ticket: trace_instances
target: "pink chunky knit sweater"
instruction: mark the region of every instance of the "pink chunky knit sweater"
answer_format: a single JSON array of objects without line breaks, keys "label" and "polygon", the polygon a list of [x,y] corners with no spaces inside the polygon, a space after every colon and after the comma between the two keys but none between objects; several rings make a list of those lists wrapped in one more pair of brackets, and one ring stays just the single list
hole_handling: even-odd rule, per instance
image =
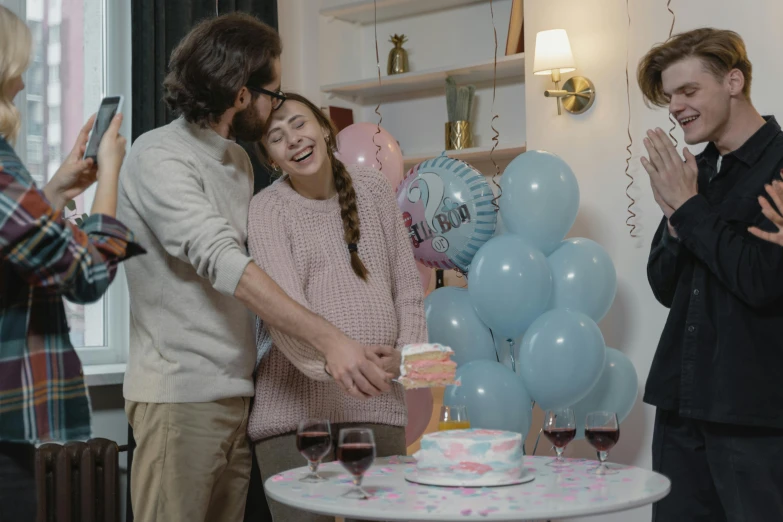
[{"label": "pink chunky knit sweater", "polygon": [[[361,234],[357,249],[369,273],[367,281],[361,280],[351,268],[337,196],[327,200],[312,200],[299,195],[285,177],[255,196],[250,207],[248,236],[250,253],[258,265],[272,277],[290,297],[333,324],[351,338],[365,344],[395,346],[427,341],[422,291],[409,239],[392,190],[380,172],[369,168],[351,167],[349,171],[356,191]],[[396,383],[387,394],[363,400],[347,396],[324,370],[325,359],[316,349],[270,328],[273,345],[260,362],[255,383],[255,395],[248,428],[249,437],[254,441],[295,431],[300,420],[311,417],[330,419],[333,423],[356,422],[405,426],[407,419],[404,388]]]}]

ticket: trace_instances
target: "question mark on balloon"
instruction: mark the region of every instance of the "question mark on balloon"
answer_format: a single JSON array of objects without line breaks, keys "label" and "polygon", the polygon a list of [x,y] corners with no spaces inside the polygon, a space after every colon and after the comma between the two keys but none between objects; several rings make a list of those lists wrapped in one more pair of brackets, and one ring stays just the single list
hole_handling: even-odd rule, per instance
[{"label": "question mark on balloon", "polygon": [[420,199],[424,202],[425,208],[425,218],[427,223],[433,230],[438,229],[434,219],[442,201],[445,190],[444,185],[438,174],[431,172],[419,173],[415,181],[418,180],[418,184],[413,183],[409,186],[408,195],[409,202],[415,203]]}]

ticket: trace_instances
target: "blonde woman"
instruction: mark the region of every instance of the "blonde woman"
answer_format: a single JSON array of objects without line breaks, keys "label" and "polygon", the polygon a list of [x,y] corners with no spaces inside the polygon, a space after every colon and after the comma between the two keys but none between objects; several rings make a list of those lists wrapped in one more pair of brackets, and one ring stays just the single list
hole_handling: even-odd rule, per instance
[{"label": "blonde woman", "polygon": [[[90,437],[90,410],[80,362],[70,342],[62,297],[79,304],[95,301],[104,293],[115,274],[118,262],[145,251],[133,242],[133,234],[115,219],[117,180],[125,152],[125,139],[118,134],[121,116],[115,119],[101,141],[98,156],[99,168],[82,158],[94,116],[85,124],[65,162],[42,190],[38,190],[13,148],[20,126],[19,113],[12,100],[24,87],[22,77],[31,56],[31,34],[26,25],[7,8],[0,6],[0,521],[27,521],[35,520],[35,488],[32,464],[35,444],[47,441],[83,440]],[[63,209],[67,202],[97,181],[97,191],[90,215],[78,229],[63,218]]]}]

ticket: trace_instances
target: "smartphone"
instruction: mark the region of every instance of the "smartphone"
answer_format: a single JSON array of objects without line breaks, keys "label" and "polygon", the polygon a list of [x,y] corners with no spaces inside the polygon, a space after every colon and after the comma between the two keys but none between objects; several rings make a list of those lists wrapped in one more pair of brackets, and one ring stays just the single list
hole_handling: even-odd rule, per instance
[{"label": "smartphone", "polygon": [[85,150],[84,159],[92,158],[97,165],[97,155],[100,142],[115,115],[121,112],[123,101],[123,97],[119,95],[117,96],[106,97],[102,100],[89,136],[87,145]]}]

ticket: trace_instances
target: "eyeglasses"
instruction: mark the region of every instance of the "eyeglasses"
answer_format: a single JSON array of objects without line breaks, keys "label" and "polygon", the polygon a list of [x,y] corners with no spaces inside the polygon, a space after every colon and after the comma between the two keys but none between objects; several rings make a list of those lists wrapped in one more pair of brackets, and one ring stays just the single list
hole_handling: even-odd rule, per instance
[{"label": "eyeglasses", "polygon": [[247,88],[252,91],[260,94],[264,94],[269,96],[272,98],[273,110],[277,110],[287,99],[285,95],[281,90],[272,91],[259,87],[254,87],[247,84]]}]

